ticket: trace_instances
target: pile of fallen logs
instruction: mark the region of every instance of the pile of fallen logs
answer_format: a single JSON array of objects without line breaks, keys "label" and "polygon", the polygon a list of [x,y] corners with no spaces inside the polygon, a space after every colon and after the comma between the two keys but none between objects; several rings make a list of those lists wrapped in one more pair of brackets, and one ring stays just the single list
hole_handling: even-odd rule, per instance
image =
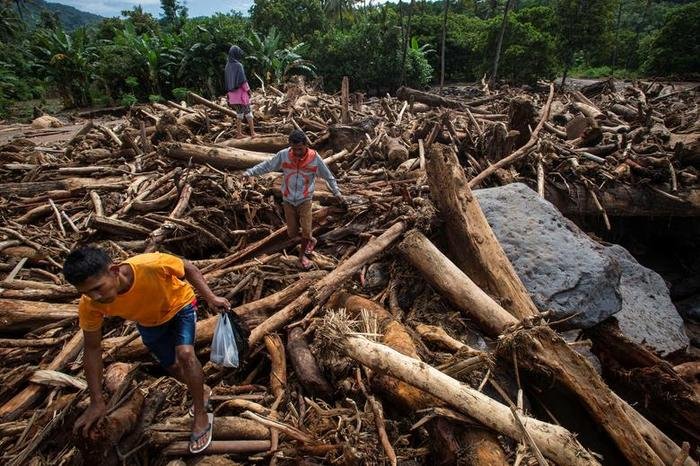
[{"label": "pile of fallen logs", "polygon": [[[666,361],[620,334],[613,325],[599,325],[571,343],[555,332],[529,295],[487,222],[472,189],[523,180],[566,214],[600,217],[610,228],[609,215],[700,216],[700,132],[696,89],[674,89],[659,83],[621,85],[608,81],[566,93],[547,86],[535,91],[477,88],[448,89],[441,95],[401,87],[395,96],[367,99],[362,93],[350,93],[347,79],[340,94],[330,96],[298,82],[257,91],[253,98],[258,137],[234,139],[233,111],[191,92],[187,101],[133,107],[123,118],[90,120],[64,143],[47,148],[21,137],[0,145],[0,357],[0,445],[3,464],[159,464],[188,455],[189,404],[186,387],[166,375],[149,356],[133,323],[108,318],[103,341],[108,416],[84,438],[71,427],[88,402],[82,366],[82,335],[77,326],[77,292],[62,279],[61,263],[72,247],[89,242],[107,248],[116,261],[141,252],[166,251],[188,258],[202,270],[214,292],[229,299],[248,331],[249,348],[237,370],[204,364],[206,383],[213,387],[214,439],[204,456],[219,455],[245,462],[365,463],[617,465],[696,465],[700,437],[700,394]],[[339,206],[322,182],[317,184],[313,234],[319,239],[311,271],[300,270],[283,219],[278,175],[245,180],[240,173],[287,146],[287,133],[299,127],[335,173],[349,206]],[[635,406],[624,400],[576,349],[592,345],[618,386],[642,392],[647,403]],[[205,363],[218,315],[201,303],[196,339],[197,353]],[[214,464],[235,464],[219,457]]]}]

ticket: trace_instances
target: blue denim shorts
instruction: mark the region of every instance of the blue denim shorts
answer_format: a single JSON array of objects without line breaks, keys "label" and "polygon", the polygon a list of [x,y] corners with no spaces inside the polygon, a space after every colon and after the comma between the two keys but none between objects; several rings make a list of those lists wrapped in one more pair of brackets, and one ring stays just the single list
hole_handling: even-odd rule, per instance
[{"label": "blue denim shorts", "polygon": [[175,347],[181,345],[194,345],[195,340],[196,318],[197,303],[195,301],[185,306],[179,311],[168,321],[158,326],[150,327],[146,327],[136,324],[138,330],[145,345],[165,369],[169,368],[175,363],[176,355]]}]

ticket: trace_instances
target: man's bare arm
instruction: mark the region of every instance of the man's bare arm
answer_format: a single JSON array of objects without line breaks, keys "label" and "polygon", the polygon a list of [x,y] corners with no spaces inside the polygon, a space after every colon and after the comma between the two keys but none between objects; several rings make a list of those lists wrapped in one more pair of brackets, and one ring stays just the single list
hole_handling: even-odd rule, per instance
[{"label": "man's bare arm", "polygon": [[93,331],[87,331],[83,330],[84,340],[84,370],[90,396],[90,405],[86,411],[77,420],[74,426],[74,430],[77,431],[82,427],[83,435],[87,435],[92,425],[101,419],[106,414],[106,407],[102,393],[103,368],[101,342],[102,338],[101,330]]},{"label": "man's bare arm", "polygon": [[195,289],[198,294],[207,302],[210,307],[223,311],[230,309],[230,302],[225,298],[216,296],[211,290],[200,270],[189,261],[184,260],[185,278]]}]

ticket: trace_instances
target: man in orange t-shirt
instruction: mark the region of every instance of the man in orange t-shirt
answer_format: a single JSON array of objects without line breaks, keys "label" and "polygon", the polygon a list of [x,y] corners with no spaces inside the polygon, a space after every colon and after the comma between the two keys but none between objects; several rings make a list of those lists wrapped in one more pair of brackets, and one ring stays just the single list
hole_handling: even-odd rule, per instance
[{"label": "man in orange t-shirt", "polygon": [[202,368],[194,350],[196,319],[196,303],[195,290],[206,300],[210,307],[227,311],[230,306],[228,300],[213,294],[200,271],[191,263],[172,255],[161,253],[149,253],[134,256],[116,265],[104,250],[87,246],[72,251],[63,265],[64,278],[83,294],[79,304],[79,323],[84,335],[84,367],[92,404],[75,423],[75,431],[81,428],[86,436],[91,426],[106,414],[106,406],[101,392],[103,371],[101,348],[102,333],[101,328],[105,316],[118,316],[135,322],[144,343],[159,361],[173,376],[187,385],[193,400],[193,421],[190,451],[195,454],[206,449],[211,441],[213,415],[206,412],[205,399],[210,396],[211,390],[205,390]]}]

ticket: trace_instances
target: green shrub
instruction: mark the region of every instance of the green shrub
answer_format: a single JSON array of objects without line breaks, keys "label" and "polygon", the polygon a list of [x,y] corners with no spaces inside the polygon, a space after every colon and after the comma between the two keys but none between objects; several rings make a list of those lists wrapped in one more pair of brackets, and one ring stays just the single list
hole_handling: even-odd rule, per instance
[{"label": "green shrub", "polygon": [[674,75],[689,75],[693,73],[700,73],[700,35],[697,28],[700,23],[700,2],[694,2],[674,10],[668,14],[662,27],[648,39],[648,57],[643,66],[643,70],[649,73],[663,76]]},{"label": "green shrub", "polygon": [[174,88],[172,91],[173,96],[179,101],[186,100],[189,91],[187,88],[179,87],[178,88]]},{"label": "green shrub", "polygon": [[123,94],[120,99],[120,105],[127,107],[130,107],[138,103],[138,100],[135,95],[131,94]]}]

